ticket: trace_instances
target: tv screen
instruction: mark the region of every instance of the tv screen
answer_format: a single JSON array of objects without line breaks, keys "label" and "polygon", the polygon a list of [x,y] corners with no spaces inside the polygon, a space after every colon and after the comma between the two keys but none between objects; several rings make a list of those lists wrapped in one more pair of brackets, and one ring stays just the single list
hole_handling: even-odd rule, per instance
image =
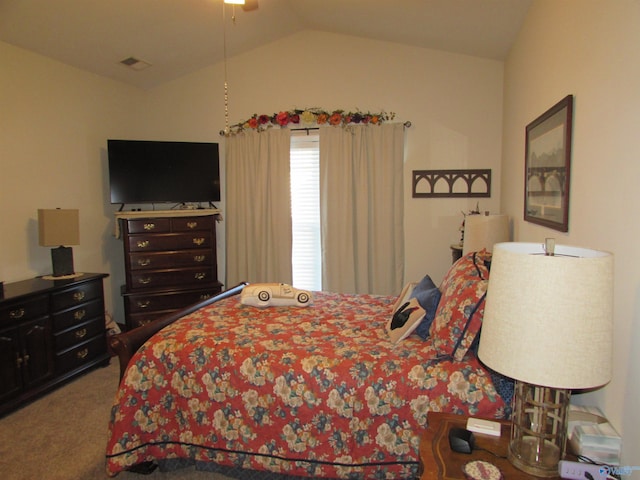
[{"label": "tv screen", "polygon": [[108,144],[108,156],[111,204],[188,203],[212,202],[220,200],[219,152],[217,143],[127,140],[109,139]]}]

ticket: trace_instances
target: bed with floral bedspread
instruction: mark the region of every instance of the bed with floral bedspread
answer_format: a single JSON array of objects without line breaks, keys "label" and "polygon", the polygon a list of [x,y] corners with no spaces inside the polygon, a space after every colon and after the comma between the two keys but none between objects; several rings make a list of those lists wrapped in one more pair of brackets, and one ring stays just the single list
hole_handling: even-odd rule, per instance
[{"label": "bed with floral bedspread", "polygon": [[107,452],[107,473],[112,476],[139,463],[170,459],[182,459],[297,476],[336,478],[414,478],[419,464],[419,437],[430,411],[444,411],[499,419],[505,415],[505,403],[494,388],[490,375],[470,350],[460,360],[440,353],[434,339],[413,335],[394,345],[385,329],[396,299],[392,297],[317,292],[310,308],[272,307],[261,309],[240,304],[239,296],[227,298],[188,315],[161,330],[134,355],[121,382],[111,414]]}]

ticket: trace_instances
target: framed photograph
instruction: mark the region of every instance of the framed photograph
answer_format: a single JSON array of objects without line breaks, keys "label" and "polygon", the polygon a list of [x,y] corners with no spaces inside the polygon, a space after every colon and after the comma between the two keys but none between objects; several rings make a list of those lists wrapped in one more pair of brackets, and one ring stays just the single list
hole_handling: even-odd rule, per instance
[{"label": "framed photograph", "polygon": [[569,198],[573,105],[573,96],[569,95],[526,126],[525,159],[525,185],[524,220],[564,232],[568,231]]}]

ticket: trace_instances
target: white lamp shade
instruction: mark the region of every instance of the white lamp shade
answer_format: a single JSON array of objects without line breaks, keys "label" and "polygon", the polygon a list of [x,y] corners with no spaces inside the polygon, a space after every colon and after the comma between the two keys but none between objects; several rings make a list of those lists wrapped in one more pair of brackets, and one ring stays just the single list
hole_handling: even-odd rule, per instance
[{"label": "white lamp shade", "polygon": [[485,248],[490,253],[493,249],[494,244],[509,241],[509,217],[506,215],[469,215],[465,217],[463,249],[463,256],[470,252],[480,251]]},{"label": "white lamp shade", "polygon": [[557,245],[554,256],[545,256],[543,245],[530,243],[500,243],[494,247],[478,356],[487,366],[509,377],[531,384],[555,388],[576,389],[602,386],[610,380],[612,372],[613,272],[613,255],[607,252]]},{"label": "white lamp shade", "polygon": [[58,246],[79,245],[79,209],[38,209],[39,246]]}]

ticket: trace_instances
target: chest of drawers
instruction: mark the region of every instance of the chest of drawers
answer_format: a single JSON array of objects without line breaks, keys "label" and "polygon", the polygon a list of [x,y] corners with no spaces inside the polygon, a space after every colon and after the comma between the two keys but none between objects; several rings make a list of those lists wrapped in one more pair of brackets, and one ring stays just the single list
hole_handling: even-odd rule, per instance
[{"label": "chest of drawers", "polygon": [[120,218],[120,229],[124,246],[126,283],[121,289],[124,300],[126,328],[131,329],[154,320],[163,315],[204,299],[221,291],[222,285],[217,278],[215,214],[191,216],[151,216],[147,218]]},{"label": "chest of drawers", "polygon": [[43,394],[70,379],[97,365],[106,365],[109,361],[106,338],[103,285],[104,274],[86,273],[77,278],[66,280],[48,280],[37,278],[6,284],[0,302],[0,415],[8,412]]}]

